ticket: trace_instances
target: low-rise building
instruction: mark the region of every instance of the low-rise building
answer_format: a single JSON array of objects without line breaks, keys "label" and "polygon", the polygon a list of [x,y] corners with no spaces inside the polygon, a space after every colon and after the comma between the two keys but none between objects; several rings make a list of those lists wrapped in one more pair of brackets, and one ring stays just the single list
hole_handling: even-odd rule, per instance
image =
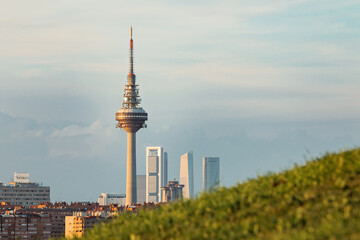
[{"label": "low-rise building", "polygon": [[[83,202],[79,202],[68,204],[64,202],[56,202],[54,203],[47,203],[25,207],[3,203],[0,204],[0,210],[4,215],[6,212],[11,213],[15,213],[19,215],[36,214],[48,214],[51,219],[51,237],[54,238],[65,237],[65,216],[73,216],[74,212],[82,212],[86,215],[107,216],[111,214],[115,214],[124,210],[125,208],[115,205],[101,206],[97,203]],[[101,215],[102,212],[107,212],[105,215],[105,213]]]},{"label": "low-rise building", "polygon": [[[15,205],[5,202],[0,202],[0,239],[48,239],[49,237],[54,238],[65,237],[66,227],[66,217],[78,217],[78,219],[73,219],[73,230],[68,230],[68,236],[72,232],[78,235],[86,232],[86,229],[98,222],[114,216],[125,211],[130,211],[135,214],[141,209],[152,209],[158,207],[158,204],[149,203],[141,204],[135,204],[131,206],[119,206],[115,204],[112,204],[101,206],[97,203],[85,202],[77,202],[69,204],[65,202],[46,203],[28,206]],[[15,222],[14,219],[24,219],[24,215],[29,221],[25,223],[21,220]],[[23,226],[27,226],[29,227],[27,232],[23,232]],[[79,229],[79,222],[81,222],[81,229]],[[42,218],[38,222],[39,217],[39,215]],[[46,218],[51,220],[47,222]],[[24,225],[15,225],[19,223]],[[17,238],[14,238],[14,233]]]},{"label": "low-rise building", "polygon": [[105,220],[107,218],[112,217],[117,215],[118,214],[113,212],[97,211],[92,211],[90,212],[75,212],[74,211],[73,216],[66,216],[65,219],[65,237],[69,239],[76,237],[80,237],[84,235],[87,230],[88,229],[92,227],[96,224],[100,222]]},{"label": "low-rise building", "polygon": [[84,217],[80,216],[66,216],[65,219],[65,237],[69,239],[76,237],[80,237],[84,235],[86,229],[90,228],[91,227],[96,223],[99,221],[99,217],[89,216]]},{"label": "low-rise building", "polygon": [[50,203],[34,206],[24,209],[18,210],[18,211],[42,213],[47,213],[51,216],[52,224],[52,238],[64,237],[65,233],[65,218],[68,216],[73,216],[75,212],[77,215],[82,214],[81,216],[99,216],[103,217],[116,214],[120,211],[124,211],[124,208],[112,204],[105,206],[101,206],[97,203],[83,202],[79,202],[68,204],[64,202],[57,202],[53,204]]},{"label": "low-rise building", "polygon": [[124,194],[106,193],[101,193],[101,194],[98,199],[98,202],[100,206],[103,206],[113,204],[117,204],[121,206],[125,206],[126,202],[126,195]]}]

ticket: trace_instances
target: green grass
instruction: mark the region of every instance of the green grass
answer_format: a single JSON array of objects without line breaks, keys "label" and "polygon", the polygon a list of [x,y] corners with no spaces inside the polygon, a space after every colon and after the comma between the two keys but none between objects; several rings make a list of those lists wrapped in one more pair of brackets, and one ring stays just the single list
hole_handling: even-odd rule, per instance
[{"label": "green grass", "polygon": [[140,211],[137,216],[130,214],[125,214],[106,224],[101,224],[88,231],[84,239],[129,239],[133,240],[142,239],[292,239],[360,239],[360,149],[355,149],[334,154],[329,153],[320,158],[309,161],[303,166],[296,166],[292,169],[275,174],[270,174],[253,179],[230,188],[222,188],[212,193],[203,193],[196,200],[181,201],[162,206],[157,209],[148,211]]}]

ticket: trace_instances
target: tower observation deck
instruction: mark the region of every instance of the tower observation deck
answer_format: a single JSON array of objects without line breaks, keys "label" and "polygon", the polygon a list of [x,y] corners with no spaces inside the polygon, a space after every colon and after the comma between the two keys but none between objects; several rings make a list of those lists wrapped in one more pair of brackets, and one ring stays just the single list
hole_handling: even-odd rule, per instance
[{"label": "tower observation deck", "polygon": [[130,51],[130,69],[127,78],[128,81],[124,88],[123,100],[122,105],[120,109],[116,114],[117,128],[124,129],[127,133],[127,165],[126,188],[126,205],[130,205],[137,202],[136,175],[136,132],[142,128],[146,128],[145,122],[148,118],[148,114],[140,107],[141,99],[139,95],[139,88],[136,82],[136,77],[134,73],[133,54],[133,49],[132,28],[131,28]]}]

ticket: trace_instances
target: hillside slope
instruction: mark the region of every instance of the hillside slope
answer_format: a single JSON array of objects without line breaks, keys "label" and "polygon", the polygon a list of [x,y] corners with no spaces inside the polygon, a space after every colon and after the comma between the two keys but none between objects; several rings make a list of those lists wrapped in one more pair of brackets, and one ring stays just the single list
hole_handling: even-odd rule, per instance
[{"label": "hillside slope", "polygon": [[89,231],[83,239],[208,239],[360,239],[360,148],[334,154],[327,154],[320,158],[309,161],[303,166],[296,166],[292,169],[276,174],[271,174],[254,179],[230,188],[222,188],[216,192],[203,194],[197,199],[190,201],[181,201],[163,206],[156,210],[139,212],[138,217],[131,214],[123,215],[108,224],[102,224]]}]

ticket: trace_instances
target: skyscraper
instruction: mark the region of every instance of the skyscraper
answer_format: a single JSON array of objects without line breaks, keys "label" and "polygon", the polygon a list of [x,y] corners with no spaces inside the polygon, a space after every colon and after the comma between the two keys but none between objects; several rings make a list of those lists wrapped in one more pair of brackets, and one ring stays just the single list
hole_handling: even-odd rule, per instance
[{"label": "skyscraper", "polygon": [[132,28],[131,28],[130,51],[130,68],[129,73],[127,78],[128,82],[124,88],[123,101],[121,109],[116,113],[116,119],[118,122],[117,127],[124,129],[127,133],[127,165],[126,188],[126,205],[130,205],[137,202],[136,167],[136,133],[139,129],[147,127],[146,126],[145,122],[148,118],[148,114],[140,107],[141,100],[139,96],[139,89],[136,83],[136,77],[134,73],[133,62],[133,49]]},{"label": "skyscraper", "polygon": [[163,147],[147,147],[146,150],[146,202],[161,202],[162,196],[161,191],[161,187],[166,186],[167,182],[167,153],[163,151]]},{"label": "skyscraper", "polygon": [[192,151],[184,154],[180,157],[180,185],[184,185],[183,192],[183,198],[186,199],[193,198],[194,196],[194,191],[193,162],[193,153]]},{"label": "skyscraper", "polygon": [[163,186],[166,186],[168,183],[168,153],[166,152],[164,152],[164,162],[163,166],[164,164],[163,171]]},{"label": "skyscraper", "polygon": [[142,204],[146,201],[146,175],[137,175],[137,203]]},{"label": "skyscraper", "polygon": [[204,157],[203,160],[203,190],[206,191],[210,190],[212,188],[220,185],[220,162],[219,157]]}]

